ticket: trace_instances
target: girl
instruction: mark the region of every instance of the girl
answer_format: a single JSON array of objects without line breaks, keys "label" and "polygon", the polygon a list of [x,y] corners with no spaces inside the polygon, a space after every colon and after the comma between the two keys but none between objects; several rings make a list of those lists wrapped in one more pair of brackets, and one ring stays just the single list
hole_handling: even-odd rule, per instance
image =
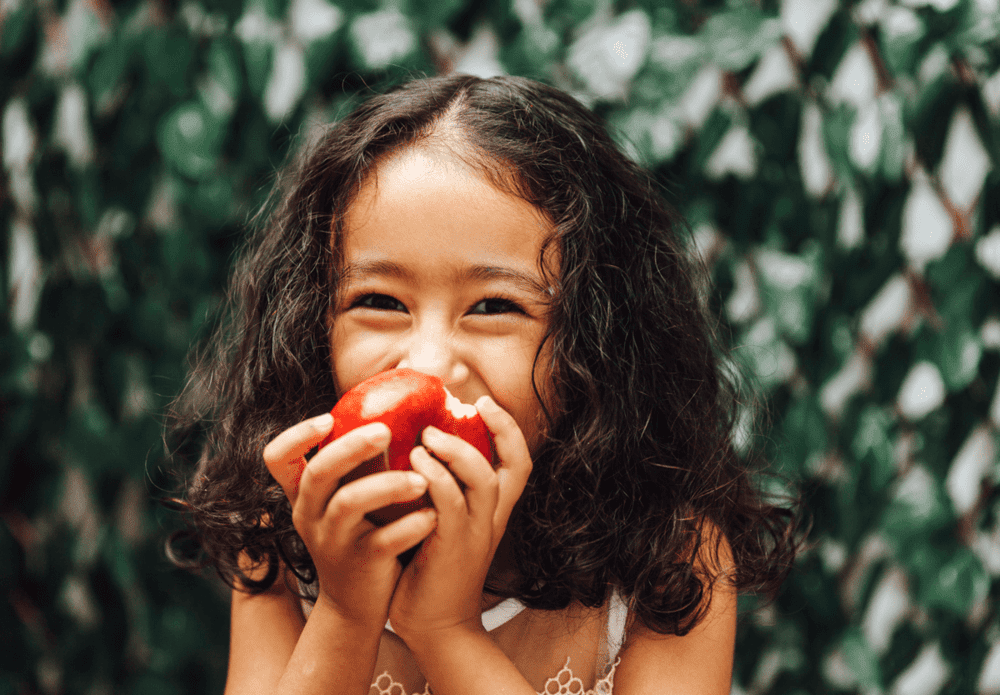
[{"label": "girl", "polygon": [[[776,591],[796,554],[793,514],[764,502],[733,445],[734,399],[697,286],[696,266],[686,257],[677,232],[682,223],[660,197],[650,177],[618,151],[599,120],[570,96],[529,79],[453,76],[413,81],[369,100],[324,133],[281,183],[278,204],[252,241],[233,277],[230,320],[199,359],[178,405],[176,434],[208,432],[184,505],[201,548],[233,592],[228,694],[261,693],[610,693],[729,693],[739,590]],[[403,366],[441,377],[453,395],[476,406],[495,439],[496,466],[459,438],[429,429],[411,453],[412,472],[383,472],[338,487],[339,478],[387,446],[385,425],[361,426],[314,452],[333,424],[327,413],[342,393],[376,373]],[[434,505],[381,527],[366,522],[365,513],[428,493]],[[408,565],[397,557],[417,549]]]}]

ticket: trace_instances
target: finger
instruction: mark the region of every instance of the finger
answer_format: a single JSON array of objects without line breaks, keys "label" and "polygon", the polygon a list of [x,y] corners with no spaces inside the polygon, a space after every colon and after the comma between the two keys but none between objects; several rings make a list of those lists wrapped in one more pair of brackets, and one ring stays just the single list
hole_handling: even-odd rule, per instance
[{"label": "finger", "polygon": [[346,526],[355,526],[368,514],[393,504],[413,501],[419,498],[427,491],[429,481],[420,474],[410,471],[386,471],[369,475],[349,483],[338,489],[328,505],[328,514]]},{"label": "finger", "polygon": [[462,493],[455,478],[442,463],[434,459],[423,446],[417,446],[410,452],[410,461],[414,471],[428,479],[428,491],[438,514],[438,525],[442,533],[449,534],[465,527],[468,510],[465,497]]},{"label": "finger", "polygon": [[368,546],[379,554],[390,555],[394,557],[408,550],[427,538],[433,532],[437,525],[438,514],[432,507],[412,512],[385,526],[376,529],[368,537]]},{"label": "finger", "polygon": [[326,508],[342,477],[367,460],[376,456],[387,448],[391,437],[388,427],[381,423],[371,423],[350,431],[339,437],[321,450],[310,460],[302,475],[299,493],[300,498],[296,506],[302,516],[308,519],[318,519],[324,515]]},{"label": "finger", "polygon": [[447,434],[433,427],[428,427],[421,433],[421,440],[426,448],[438,459],[442,461],[456,478],[464,484],[466,488],[464,492],[469,513],[474,522],[481,520],[492,520],[498,500],[498,478],[492,466],[474,446],[456,436]]},{"label": "finger", "polygon": [[476,400],[475,407],[492,435],[497,458],[499,462],[496,470],[498,481],[498,499],[494,523],[504,527],[514,506],[521,495],[533,467],[531,456],[524,435],[512,416],[501,408],[487,395]]},{"label": "finger", "polygon": [[323,440],[333,427],[334,418],[329,412],[298,423],[282,432],[264,447],[263,457],[268,469],[293,504],[297,496],[301,478],[306,463],[304,455]]}]

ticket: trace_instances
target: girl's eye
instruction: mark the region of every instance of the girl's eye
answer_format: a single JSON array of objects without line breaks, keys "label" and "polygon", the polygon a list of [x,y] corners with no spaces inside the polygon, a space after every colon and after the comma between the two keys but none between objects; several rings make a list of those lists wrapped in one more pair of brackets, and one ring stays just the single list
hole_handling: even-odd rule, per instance
[{"label": "girl's eye", "polygon": [[[524,313],[523,309],[514,301],[500,297],[492,297],[478,301],[470,310],[470,314],[487,315],[510,313]],[[352,302],[351,307],[363,307],[377,310],[396,311],[401,310],[406,312],[406,307],[396,299],[390,296],[382,294],[366,294]]]},{"label": "girl's eye", "polygon": [[[473,306],[471,313],[495,314],[504,313],[524,313],[520,306],[514,302],[504,298],[494,297],[482,300]],[[483,307],[482,311],[478,310]]]},{"label": "girl's eye", "polygon": [[391,296],[380,294],[368,294],[359,298],[353,302],[352,307],[363,307],[376,309],[393,311],[400,307],[405,311],[405,307],[397,300]]}]

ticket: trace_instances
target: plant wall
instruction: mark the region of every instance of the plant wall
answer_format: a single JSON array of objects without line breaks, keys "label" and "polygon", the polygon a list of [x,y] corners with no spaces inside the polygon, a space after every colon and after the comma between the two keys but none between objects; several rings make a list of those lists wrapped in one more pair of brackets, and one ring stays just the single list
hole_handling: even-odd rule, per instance
[{"label": "plant wall", "polygon": [[271,175],[313,126],[342,116],[364,91],[413,76],[452,72],[526,75],[567,89],[608,119],[627,152],[651,168],[691,225],[691,243],[712,267],[714,303],[771,416],[768,428],[745,432],[801,490],[814,524],[811,540],[777,603],[741,617],[734,693],[1000,693],[1000,498],[997,494],[1000,354],[1000,6],[999,0],[621,0],[386,0],[4,0],[0,5],[0,223],[6,308],[0,322],[0,693],[219,693],[223,689],[228,637],[228,595],[215,580],[174,570],[164,559],[162,541],[178,520],[154,502],[168,487],[161,437],[163,409],[181,385],[187,348],[206,333],[247,219],[272,185]]}]

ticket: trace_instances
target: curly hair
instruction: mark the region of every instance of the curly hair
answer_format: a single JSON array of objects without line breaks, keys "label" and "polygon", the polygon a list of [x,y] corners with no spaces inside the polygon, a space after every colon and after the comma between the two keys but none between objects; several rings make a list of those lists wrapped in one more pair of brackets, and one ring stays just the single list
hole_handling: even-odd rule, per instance
[{"label": "curly hair", "polygon": [[[535,356],[535,367],[550,341],[549,365],[541,365],[560,406],[554,415],[542,406],[548,427],[529,480],[507,526],[518,578],[511,585],[486,587],[493,594],[516,597],[532,608],[561,609],[574,601],[596,608],[617,588],[641,623],[660,633],[684,635],[704,617],[715,581],[723,572],[736,589],[775,596],[797,553],[797,514],[759,489],[760,455],[734,446],[740,392],[700,287],[706,271],[685,249],[681,217],[664,201],[652,176],[621,153],[599,118],[563,91],[525,78],[454,75],[411,81],[368,99],[342,121],[326,127],[317,140],[279,179],[233,274],[227,299],[228,313],[206,346],[195,352],[190,378],[171,410],[168,442],[177,458],[198,459],[177,500],[189,526],[167,540],[167,553],[176,564],[190,568],[212,566],[229,586],[259,593],[274,584],[282,562],[307,586],[316,584],[315,568],[291,521],[291,506],[263,463],[263,446],[291,424],[328,410],[339,396],[333,379],[326,315],[337,292],[343,217],[362,183],[386,155],[440,136],[443,127],[458,135],[461,151],[493,185],[536,206],[552,223],[552,232],[538,260],[555,244],[560,256],[549,330]],[[730,545],[734,568],[701,562],[703,546],[716,554],[723,537]],[[242,551],[268,574],[255,582],[240,569],[237,558]],[[199,552],[186,558],[176,549],[183,538],[193,539]],[[708,521],[719,533],[704,533]]]}]

